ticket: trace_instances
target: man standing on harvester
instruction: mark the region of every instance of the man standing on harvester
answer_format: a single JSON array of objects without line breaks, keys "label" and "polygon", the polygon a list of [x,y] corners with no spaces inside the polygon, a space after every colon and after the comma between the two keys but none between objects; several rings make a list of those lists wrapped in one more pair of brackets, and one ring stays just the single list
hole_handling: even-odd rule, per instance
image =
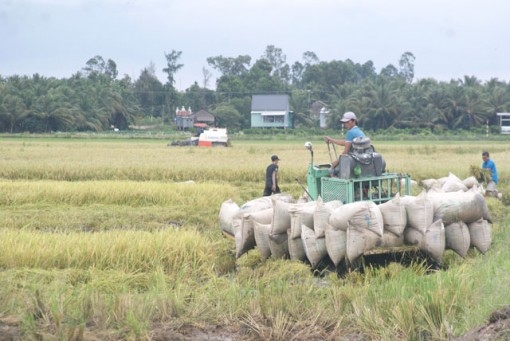
[{"label": "man standing on harvester", "polygon": [[[359,137],[365,137],[365,135],[357,125],[358,123],[357,116],[352,112],[347,112],[343,114],[341,121],[343,125],[347,130],[346,139],[333,139],[329,136],[325,136],[324,139],[327,144],[331,143],[339,145],[344,146],[344,149],[342,153],[346,155],[350,152],[352,152],[352,143],[354,138]],[[331,177],[336,177],[337,173],[336,169],[339,164],[340,159],[332,161],[331,167],[329,171]]]},{"label": "man standing on harvester", "polygon": [[277,155],[273,155],[271,158],[271,164],[267,167],[266,171],[265,186],[263,196],[269,196],[274,193],[280,193],[280,189],[278,186],[278,165],[279,159]]}]

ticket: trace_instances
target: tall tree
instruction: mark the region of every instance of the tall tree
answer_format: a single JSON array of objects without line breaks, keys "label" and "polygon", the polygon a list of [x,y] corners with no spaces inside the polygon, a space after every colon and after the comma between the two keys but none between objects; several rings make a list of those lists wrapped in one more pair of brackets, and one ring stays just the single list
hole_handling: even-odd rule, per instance
[{"label": "tall tree", "polygon": [[292,66],[291,69],[291,79],[292,85],[296,87],[296,88],[300,88],[302,87],[302,83],[303,73],[305,69],[305,66],[301,63],[296,61]]},{"label": "tall tree", "polygon": [[272,73],[272,66],[267,59],[262,58],[262,59],[257,60],[248,73],[241,78],[244,84],[246,89],[251,92],[259,93],[263,92],[270,93],[286,91],[285,90],[286,85],[283,80]]},{"label": "tall tree", "polygon": [[366,126],[375,130],[380,129],[385,129],[391,127],[396,123],[401,107],[398,95],[399,91],[399,85],[397,80],[386,78],[379,78],[376,83],[368,82],[369,86],[365,95],[370,99],[371,106],[367,113],[369,116],[369,120]]},{"label": "tall tree", "polygon": [[397,68],[394,65],[390,64],[385,67],[381,69],[380,74],[381,76],[392,77],[397,77],[399,76],[399,72]]},{"label": "tall tree", "polygon": [[248,71],[251,61],[251,57],[247,55],[240,55],[236,58],[228,57],[224,57],[220,55],[215,57],[208,57],[207,60],[208,64],[213,68],[221,72],[223,76],[240,76],[244,74]]},{"label": "tall tree", "polygon": [[405,52],[401,57],[399,61],[399,73],[402,78],[408,83],[412,83],[414,76],[414,66],[415,56],[410,52]]},{"label": "tall tree", "polygon": [[202,68],[203,84],[202,82],[204,90],[209,84],[209,82],[212,76],[212,74],[209,70],[204,67]]},{"label": "tall tree", "polygon": [[303,53],[303,57],[304,65],[307,67],[311,65],[314,65],[320,62],[319,58],[317,56],[314,52],[308,51],[307,51]]},{"label": "tall tree", "polygon": [[289,76],[290,70],[288,65],[286,62],[286,55],[284,55],[282,49],[278,48],[273,45],[268,45],[262,58],[266,59],[272,67],[272,75],[277,77],[287,82],[289,81]]},{"label": "tall tree", "polygon": [[214,92],[211,90],[205,88],[201,88],[196,81],[193,85],[186,89],[182,97],[183,105],[186,107],[190,107],[194,112],[198,111],[202,109],[206,110],[209,106],[213,104],[215,99]]},{"label": "tall tree", "polygon": [[142,70],[139,77],[134,84],[134,90],[144,114],[147,115],[156,117],[161,116],[165,97],[165,93],[163,85],[158,79],[155,74],[155,69],[154,64],[151,63],[150,65]]},{"label": "tall tree", "polygon": [[183,64],[179,64],[178,61],[182,55],[182,51],[178,51],[172,50],[172,52],[170,53],[164,53],[166,59],[167,67],[162,69],[167,75],[168,83],[172,86],[174,85],[175,81],[175,74],[184,66]]},{"label": "tall tree", "polygon": [[462,112],[460,112],[454,123],[455,128],[465,129],[469,129],[485,125],[488,115],[482,110],[481,94],[480,90],[475,88],[466,89],[464,104],[465,103],[464,107]]},{"label": "tall tree", "polygon": [[241,128],[242,122],[242,116],[239,112],[233,105],[229,104],[219,104],[213,111],[214,116],[215,114],[216,120],[216,124],[221,127],[226,127],[232,129],[237,129]]},{"label": "tall tree", "polygon": [[481,105],[482,105],[482,110],[487,113],[489,120],[490,125],[497,124],[497,118],[496,114],[502,112],[507,112],[510,108],[510,91],[508,91],[502,86],[492,86],[487,89],[485,94],[483,97]]},{"label": "tall tree", "polygon": [[86,62],[86,66],[82,68],[86,75],[91,78],[96,77],[103,75],[106,76],[107,79],[112,80],[116,79],[118,75],[117,66],[113,60],[109,59],[105,61],[102,56],[98,55],[92,58],[91,58]]}]

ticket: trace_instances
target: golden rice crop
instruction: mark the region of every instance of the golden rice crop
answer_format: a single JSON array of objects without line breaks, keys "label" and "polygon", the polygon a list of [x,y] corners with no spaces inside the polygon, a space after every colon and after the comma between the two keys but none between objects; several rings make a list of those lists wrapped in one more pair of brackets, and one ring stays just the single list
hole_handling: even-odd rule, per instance
[{"label": "golden rice crop", "polygon": [[[304,141],[234,141],[232,148],[167,147],[165,142],[150,140],[145,141],[135,140],[104,141],[84,140],[41,141],[29,140],[7,140],[1,142],[0,177],[6,179],[47,179],[72,181],[87,180],[181,181],[191,180],[198,181],[263,182],[265,168],[270,162],[270,156],[277,153],[282,160],[280,164],[280,178],[283,183],[294,183],[296,177],[304,181],[311,154],[303,146]],[[447,176],[449,171],[462,178],[469,176],[469,165],[481,165],[481,150],[489,150],[499,169],[503,172],[510,167],[509,161],[505,156],[510,148],[510,144],[499,142],[461,142],[454,143],[445,141],[435,142],[386,142],[372,141],[377,151],[383,155],[389,171],[407,173],[417,180],[434,177]],[[329,163],[337,156],[333,150],[329,153],[324,141],[312,141],[314,145],[314,164]],[[336,154],[341,153],[341,148],[337,145]]]},{"label": "golden rice crop", "polygon": [[44,269],[57,268],[61,269],[70,268],[84,269],[93,268],[104,270],[119,270],[126,273],[149,272],[159,268],[163,269],[167,274],[186,274],[199,277],[210,275],[214,269],[215,255],[215,244],[196,231],[173,229],[168,229],[154,232],[134,231],[111,231],[92,233],[49,233],[29,231],[15,231],[8,229],[0,230],[0,268],[40,268]]}]

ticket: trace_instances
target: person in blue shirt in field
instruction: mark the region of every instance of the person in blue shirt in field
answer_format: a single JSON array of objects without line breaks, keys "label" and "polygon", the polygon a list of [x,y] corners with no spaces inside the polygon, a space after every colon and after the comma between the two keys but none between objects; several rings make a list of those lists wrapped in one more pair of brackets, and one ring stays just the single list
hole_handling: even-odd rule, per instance
[{"label": "person in blue shirt in field", "polygon": [[[326,143],[332,143],[338,145],[344,146],[343,154],[347,154],[353,151],[352,145],[353,139],[357,137],[366,137],[362,130],[357,126],[358,122],[357,116],[352,112],[347,112],[343,114],[341,121],[343,125],[347,130],[347,133],[345,139],[334,139],[328,136],[325,136],[324,139]],[[329,170],[330,176],[335,177],[335,168],[339,165],[340,159],[333,161]]]},{"label": "person in blue shirt in field", "polygon": [[482,158],[483,162],[482,165],[482,169],[488,169],[490,172],[490,180],[487,181],[486,195],[491,196],[498,196],[497,189],[496,187],[498,183],[498,175],[496,166],[493,160],[490,159],[490,156],[488,151],[484,151],[482,154]]}]

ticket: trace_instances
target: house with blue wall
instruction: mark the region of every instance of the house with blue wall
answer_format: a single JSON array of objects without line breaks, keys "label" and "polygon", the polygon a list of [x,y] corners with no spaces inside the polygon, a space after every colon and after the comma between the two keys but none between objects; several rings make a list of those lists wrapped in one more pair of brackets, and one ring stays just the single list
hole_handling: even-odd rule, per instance
[{"label": "house with blue wall", "polygon": [[252,95],[251,116],[251,128],[257,128],[261,127],[270,128],[293,128],[293,113],[290,109],[289,99],[289,95]]}]

